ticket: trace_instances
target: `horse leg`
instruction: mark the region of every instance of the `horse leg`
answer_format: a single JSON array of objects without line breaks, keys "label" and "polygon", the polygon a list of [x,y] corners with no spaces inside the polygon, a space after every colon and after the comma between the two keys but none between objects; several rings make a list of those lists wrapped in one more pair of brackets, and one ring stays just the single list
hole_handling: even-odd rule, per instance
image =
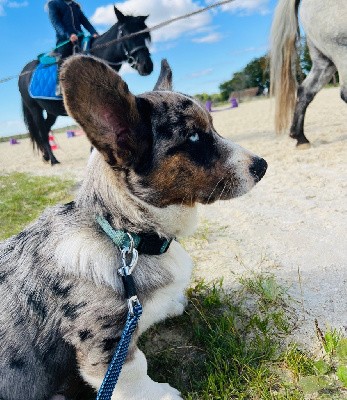
[{"label": "horse leg", "polygon": [[347,86],[345,86],[341,88],[341,96],[342,100],[346,102],[347,104]]},{"label": "horse leg", "polygon": [[346,54],[343,59],[341,63],[337,64],[338,66],[339,79],[341,88],[341,92],[340,92],[342,100],[347,103],[347,54]]},{"label": "horse leg", "polygon": [[[49,162],[50,160],[50,155],[48,151],[47,152],[47,147],[45,144],[42,150],[43,154],[43,159],[45,162]],[[46,125],[46,130],[47,128],[48,130],[48,133],[50,128],[48,128],[47,127]],[[47,140],[44,140],[44,142],[47,142]],[[49,140],[48,138],[48,142],[49,144]]]},{"label": "horse leg", "polygon": [[41,135],[43,140],[44,150],[44,158],[47,157],[51,161],[51,165],[59,164],[60,163],[56,158],[54,155],[49,143],[49,133],[51,129],[57,118],[55,115],[47,113],[47,117],[44,121],[44,127],[42,131],[41,129]]},{"label": "horse leg", "polygon": [[308,106],[322,87],[329,82],[336,70],[334,63],[320,52],[318,49],[308,42],[312,61],[312,67],[309,73],[297,90],[297,97],[293,120],[290,131],[290,136],[297,140],[297,147],[306,148],[310,146],[310,143],[304,133],[304,121],[306,110]]},{"label": "horse leg", "polygon": [[[49,125],[48,121],[44,118],[43,114],[43,110],[38,105],[34,110],[32,109],[33,114],[35,123],[39,130],[40,134],[40,148],[43,154],[44,161],[51,161],[51,166],[60,162],[55,158],[53,153],[49,144],[49,140],[48,136],[51,125]],[[48,114],[47,117],[48,119]]]},{"label": "horse leg", "polygon": [[53,153],[49,144],[49,137],[48,139],[50,129],[57,117],[47,113],[47,119],[44,118],[43,113],[43,109],[37,105],[36,107],[31,109],[31,111],[36,126],[39,131],[40,135],[39,147],[43,154],[44,161],[51,161],[51,166],[60,163],[55,157]]},{"label": "horse leg", "polygon": [[27,128],[29,132],[30,138],[33,144],[34,148],[37,147],[37,149],[43,153],[44,159],[45,161],[49,161],[49,158],[45,158],[44,150],[43,148],[42,141],[39,128],[36,123],[37,117],[36,115],[39,111],[34,104],[31,103],[27,104],[22,98],[22,108],[24,121]]}]

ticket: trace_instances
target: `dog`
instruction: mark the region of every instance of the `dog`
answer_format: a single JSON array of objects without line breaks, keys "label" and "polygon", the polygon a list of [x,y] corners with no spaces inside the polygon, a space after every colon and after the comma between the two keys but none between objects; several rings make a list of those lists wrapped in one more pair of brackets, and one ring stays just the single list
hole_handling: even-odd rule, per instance
[{"label": "dog", "polygon": [[162,61],[160,76],[153,91],[135,97],[120,76],[104,63],[92,57],[79,55],[69,58],[61,68],[61,78],[64,103],[69,113],[81,126],[95,149],[90,157],[85,178],[73,202],[49,208],[33,223],[17,235],[6,240],[0,247],[0,400],[44,400],[63,397],[71,376],[77,374],[95,390],[99,388],[120,337],[128,310],[121,278],[116,272],[122,262],[121,253],[96,221],[101,215],[113,228],[136,234],[153,236],[157,239],[172,242],[164,254],[139,253],[133,276],[143,311],[112,399],[143,400],[181,400],[180,393],[168,384],[154,382],[147,374],[146,357],[136,346],[137,338],[151,325],[166,318],[182,314],[186,305],[185,291],[189,284],[192,268],[192,260],[175,238],[192,234],[197,224],[197,203],[210,204],[218,200],[226,200],[245,194],[264,176],[267,166],[266,161],[224,138],[215,131],[210,114],[192,97],[172,91],[172,72],[166,60]]}]

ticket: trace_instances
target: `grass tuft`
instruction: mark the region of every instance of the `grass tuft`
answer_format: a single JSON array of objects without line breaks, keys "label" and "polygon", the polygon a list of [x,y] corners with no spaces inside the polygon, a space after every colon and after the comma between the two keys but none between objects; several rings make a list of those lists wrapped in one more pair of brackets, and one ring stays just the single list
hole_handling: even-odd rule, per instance
[{"label": "grass tuft", "polygon": [[4,239],[19,232],[27,224],[39,216],[46,207],[61,202],[66,202],[71,200],[71,189],[74,183],[73,181],[65,180],[55,177],[45,177],[33,176],[23,173],[10,173],[12,174],[0,175],[0,189],[1,193],[0,202],[0,239]]},{"label": "grass tuft", "polygon": [[[272,309],[264,310],[260,305],[269,301],[261,290],[257,297],[257,305],[249,305],[246,286],[239,293],[225,293],[221,281],[208,285],[199,280],[188,292],[189,305],[184,315],[156,326],[141,339],[141,345],[149,359],[149,374],[157,381],[167,381],[180,390],[187,399],[303,399],[302,394],[295,385],[281,382],[278,372],[272,366],[278,362],[280,343],[279,337],[285,332],[279,325],[274,323],[274,315],[278,318],[277,313],[273,314]],[[267,285],[268,277],[262,283],[259,279],[254,283]],[[167,343],[167,333],[169,338],[175,337],[174,343]],[[276,296],[276,301],[279,301],[279,291]],[[168,350],[164,350],[167,345]]]},{"label": "grass tuft", "polygon": [[[339,364],[326,353],[327,360],[314,358],[294,344],[286,345],[284,339],[295,328],[296,320],[292,309],[288,306],[289,298],[286,294],[286,290],[280,287],[272,275],[256,275],[251,278],[241,278],[242,286],[238,291],[226,292],[223,287],[222,280],[208,284],[203,281],[196,282],[188,291],[189,304],[186,311],[183,315],[156,325],[143,335],[140,341],[140,347],[144,350],[149,362],[149,375],[156,381],[169,383],[180,390],[185,400],[284,400],[325,399],[329,398],[338,400],[347,398],[344,383],[347,378],[347,369]],[[345,340],[340,338],[335,344],[335,351],[343,360],[346,354]]]},{"label": "grass tuft", "polygon": [[284,352],[283,359],[286,367],[291,371],[293,375],[295,380],[298,381],[299,377],[314,374],[315,369],[314,368],[314,361],[307,355],[295,345],[291,345],[285,353]]}]

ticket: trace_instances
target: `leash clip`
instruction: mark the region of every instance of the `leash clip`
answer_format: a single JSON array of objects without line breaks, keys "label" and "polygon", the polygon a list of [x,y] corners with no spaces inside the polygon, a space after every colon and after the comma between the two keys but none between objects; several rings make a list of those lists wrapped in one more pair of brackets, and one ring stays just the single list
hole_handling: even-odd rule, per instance
[{"label": "leash clip", "polygon": [[130,243],[129,247],[125,247],[121,249],[122,265],[118,270],[118,272],[122,279],[124,286],[125,294],[127,301],[128,308],[130,315],[134,316],[134,307],[140,305],[137,295],[136,291],[136,287],[132,275],[131,275],[138,261],[138,252],[134,245],[134,241],[131,235],[127,233]]},{"label": "leash clip", "polygon": [[[131,275],[137,263],[138,259],[138,251],[134,248],[131,253],[129,249],[130,248],[125,248],[121,250],[122,260],[122,264],[124,265],[118,269],[118,273],[122,276],[124,276]],[[131,254],[131,258],[130,263],[128,260]]]},{"label": "leash clip", "polygon": [[[127,234],[128,236],[130,241],[130,245],[129,247],[125,247],[121,249],[122,263],[122,267],[118,269],[118,273],[123,277],[131,274],[133,270],[137,264],[138,260],[138,252],[136,248],[134,246],[134,241],[132,237],[128,232]],[[129,256],[131,256],[131,260],[130,258]]]}]

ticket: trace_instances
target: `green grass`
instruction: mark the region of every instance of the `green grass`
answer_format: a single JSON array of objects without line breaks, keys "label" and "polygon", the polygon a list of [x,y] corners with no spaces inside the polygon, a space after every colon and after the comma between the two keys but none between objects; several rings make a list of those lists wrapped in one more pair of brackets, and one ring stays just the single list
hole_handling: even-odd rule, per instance
[{"label": "green grass", "polygon": [[[149,361],[149,375],[155,380],[169,383],[180,390],[185,400],[329,400],[347,399],[347,339],[340,332],[328,328],[324,330],[316,324],[317,336],[321,343],[323,355],[319,358],[314,357],[294,343],[288,344],[288,339],[297,323],[295,310],[285,288],[278,284],[273,274],[263,274],[239,278],[239,287],[231,292],[224,289],[222,281],[207,283],[200,281],[195,282],[188,291],[189,304],[183,315],[154,326],[140,338],[140,346],[144,351]],[[34,219],[49,205],[70,200],[73,182],[51,177],[35,177],[25,174],[16,173],[0,176],[0,237],[4,238],[19,232],[25,225]],[[207,221],[203,221],[194,237],[184,243],[193,253],[205,246],[212,237],[225,234],[225,227],[210,226]]]},{"label": "green grass", "polygon": [[71,200],[71,188],[75,182],[54,177],[44,177],[32,176],[22,173],[12,173],[5,175],[0,175],[0,239],[6,238],[19,232],[27,224],[39,216],[46,207],[61,202],[66,202]]},{"label": "green grass", "polygon": [[25,134],[19,134],[7,136],[1,136],[0,139],[0,143],[3,142],[7,142],[11,139],[9,138],[18,139],[16,140],[24,139],[29,137],[29,134],[27,133],[23,133]]},{"label": "green grass", "polygon": [[[338,331],[327,329],[323,332],[317,325],[317,335],[321,342],[323,357],[317,358],[298,345],[290,342],[290,336],[297,324],[296,305],[290,298],[286,289],[277,282],[273,274],[262,273],[239,278],[240,287],[229,293],[223,287],[222,281],[209,283],[201,281],[195,283],[188,291],[189,303],[184,315],[164,322],[153,327],[142,336],[139,343],[148,358],[149,374],[156,381],[169,383],[181,391],[184,399],[191,400],[271,400],[322,400],[329,399],[338,400],[347,399],[347,339]],[[194,236],[183,241],[184,246],[192,253],[193,259],[198,260],[196,254],[212,240],[225,235],[225,227],[219,227],[204,220],[200,224]]]},{"label": "green grass", "polygon": [[[295,314],[288,304],[290,300],[271,275],[260,275],[241,280],[242,284],[241,289],[229,294],[224,290],[221,282],[206,284],[201,281],[194,284],[188,292],[189,304],[184,315],[164,322],[150,329],[140,340],[140,347],[144,350],[149,362],[149,374],[155,381],[168,382],[182,392],[184,399],[191,400],[218,400],[245,399],[264,400],[343,399],[347,399],[346,372],[345,363],[347,351],[347,340],[340,335],[335,342],[335,357],[326,353],[322,358],[316,359],[294,344],[285,344],[285,340],[292,331],[296,323]],[[332,332],[328,330],[324,337],[329,337]]]},{"label": "green grass", "polygon": [[[188,291],[189,305],[184,315],[162,324],[150,330],[141,341],[149,360],[149,373],[155,380],[168,382],[181,391],[186,399],[303,399],[302,394],[294,384],[282,381],[277,371],[280,353],[280,336],[288,330],[279,328],[277,322],[278,316],[277,306],[272,309],[272,305],[264,311],[264,299],[259,296],[250,304],[249,299],[250,292],[243,286],[239,292],[226,293],[223,288],[221,282],[209,284],[198,282]],[[174,336],[174,341],[167,341],[167,335],[170,340]]]}]

